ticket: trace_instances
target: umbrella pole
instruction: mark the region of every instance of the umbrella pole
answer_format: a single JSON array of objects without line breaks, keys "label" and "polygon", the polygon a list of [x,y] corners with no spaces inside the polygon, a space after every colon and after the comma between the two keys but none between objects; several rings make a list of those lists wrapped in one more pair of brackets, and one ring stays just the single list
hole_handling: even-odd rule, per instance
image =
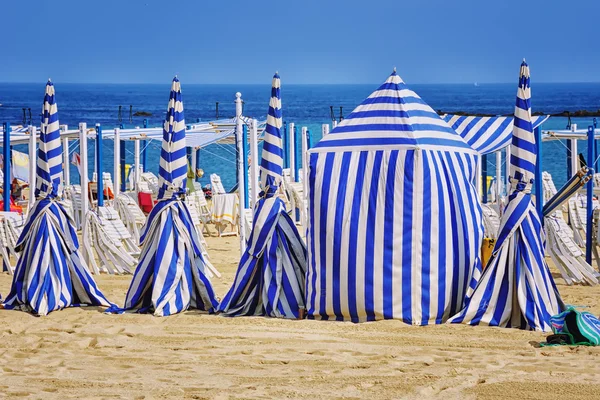
[{"label": "umbrella pole", "polygon": [[496,154],[496,202],[498,206],[498,210],[501,214],[500,199],[502,191],[503,182],[501,174],[502,174],[501,169],[502,158],[501,155],[501,151],[497,151]]},{"label": "umbrella pole", "polygon": [[303,231],[302,233],[306,234],[307,224],[308,218],[306,206],[308,193],[308,146],[308,131],[307,127],[302,127],[301,131],[302,145],[301,149],[302,153],[303,182],[303,204],[299,205],[302,207],[302,227]]},{"label": "umbrella pole", "polygon": [[570,178],[576,174],[580,168],[579,163],[578,151],[577,146],[577,139],[572,139],[570,144],[571,158],[571,169],[572,175],[568,178]]},{"label": "umbrella pole", "polygon": [[29,164],[29,186],[30,190],[29,201],[30,210],[35,202],[36,174],[36,167],[37,163],[33,160],[37,160],[36,151],[36,128],[33,126],[29,126]]},{"label": "umbrella pole", "polygon": [[[69,151],[69,141],[68,137],[64,137],[63,140],[63,166],[64,164],[63,173],[64,180],[63,183],[63,190],[65,189],[64,188],[70,185]],[[30,187],[32,187],[31,185],[30,183]]]},{"label": "umbrella pole", "polygon": [[543,212],[542,212],[544,200],[543,195],[542,164],[542,129],[541,125],[534,129],[534,135],[536,144],[537,156],[534,173],[534,182],[536,201],[536,208],[538,212],[539,217],[542,224],[544,223]]},{"label": "umbrella pole", "polygon": [[138,138],[134,139],[134,189],[137,193],[140,180],[140,176],[139,172],[140,166],[140,142]]},{"label": "umbrella pole", "polygon": [[3,125],[4,132],[3,135],[3,148],[4,166],[3,164],[4,181],[3,185],[4,189],[4,211],[6,212],[10,211],[10,195],[11,191],[10,182],[10,129],[11,131],[10,123],[6,122]]}]

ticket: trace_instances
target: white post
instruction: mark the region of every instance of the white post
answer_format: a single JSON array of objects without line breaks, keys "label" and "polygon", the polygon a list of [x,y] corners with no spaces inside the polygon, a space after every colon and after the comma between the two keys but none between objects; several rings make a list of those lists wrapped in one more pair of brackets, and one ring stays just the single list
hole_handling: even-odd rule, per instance
[{"label": "white post", "polygon": [[574,176],[580,168],[579,165],[579,158],[577,146],[577,139],[571,139],[571,164],[572,176]]},{"label": "white post", "polygon": [[191,158],[191,167],[193,172],[195,177],[197,167],[196,162],[196,155],[198,150],[196,147],[192,147]]},{"label": "white post", "polygon": [[500,210],[500,201],[501,195],[503,191],[502,189],[504,185],[503,186],[502,173],[502,157],[501,150],[496,152],[496,203]]},{"label": "white post", "polygon": [[510,163],[511,155],[511,147],[510,145],[506,147],[505,167],[506,173],[505,172],[506,178],[506,190],[507,196],[510,195],[510,185],[511,187],[510,180],[510,173],[511,175],[510,169],[511,161]]},{"label": "white post", "polygon": [[236,127],[236,142],[238,154],[237,177],[238,181],[239,207],[239,225],[240,247],[240,252],[243,253],[246,247],[245,214],[246,206],[244,196],[245,191],[244,182],[244,166],[243,157],[245,157],[242,141],[243,130],[242,123],[242,105],[241,92],[235,93],[236,115],[237,120]]},{"label": "white post", "polygon": [[37,142],[36,133],[36,128],[33,126],[29,126],[29,161],[29,186],[30,190],[29,201],[29,208],[31,208],[35,202],[36,176],[37,157],[36,146]]},{"label": "white post", "polygon": [[338,121],[334,120],[332,122],[332,126],[334,129],[337,125],[337,122]]},{"label": "white post", "polygon": [[140,142],[137,138],[135,139],[134,140],[134,189],[137,194],[138,189],[138,185],[140,181],[140,176],[139,172],[140,166]]},{"label": "white post", "polygon": [[63,173],[63,190],[65,189],[64,188],[70,185],[69,151],[69,141],[68,137],[65,136],[63,139],[63,166],[64,164]]},{"label": "white post", "polygon": [[295,123],[289,123],[288,126],[289,155],[290,175],[290,182],[295,182],[295,162],[296,164],[295,155],[295,140],[294,133]]},{"label": "white post", "polygon": [[308,195],[308,154],[307,131],[308,131],[307,127],[302,127],[301,133],[302,147],[301,145],[302,157],[302,168],[303,198],[304,202],[299,206],[303,208],[301,213],[302,217],[302,223],[303,233],[305,234],[308,227],[307,221],[308,217],[307,213],[308,211],[305,206]]},{"label": "white post", "polygon": [[[86,229],[86,217],[88,209],[88,163],[87,140],[87,123],[80,123],[79,126],[80,154],[81,172],[80,176],[81,192],[81,208],[82,216],[81,220],[82,230],[82,237],[87,238]],[[86,250],[86,246],[79,247],[82,251],[85,261],[89,263],[89,259],[92,255],[88,254]]]},{"label": "white post", "polygon": [[115,200],[119,194],[120,188],[120,129],[115,127],[114,132],[114,148],[113,171],[113,189]]},{"label": "white post", "polygon": [[330,128],[329,124],[323,124],[322,127],[322,137],[324,137],[329,134]]},{"label": "white post", "polygon": [[259,158],[260,160],[258,149],[258,136],[257,127],[258,123],[256,119],[253,119],[250,130],[250,152],[251,156],[250,171],[250,175],[252,184],[251,201],[251,205],[252,209],[253,209],[257,199],[260,192],[259,173]]},{"label": "white post", "polygon": [[482,155],[480,154],[478,158],[477,172],[476,183],[477,195],[480,202],[481,203],[483,199],[482,198]]}]

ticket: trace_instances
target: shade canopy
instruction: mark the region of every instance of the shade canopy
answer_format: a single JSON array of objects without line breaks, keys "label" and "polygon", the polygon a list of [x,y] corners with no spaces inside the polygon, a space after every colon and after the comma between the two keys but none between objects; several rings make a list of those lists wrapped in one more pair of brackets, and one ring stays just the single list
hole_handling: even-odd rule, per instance
[{"label": "shade canopy", "polygon": [[[452,115],[450,114],[443,117],[446,122],[475,150],[481,154],[486,154],[496,152],[510,145],[512,138],[514,116],[478,117],[474,116]],[[538,127],[550,117],[548,116],[536,116],[532,118],[532,124],[534,129]]]},{"label": "shade canopy", "polygon": [[309,170],[309,202],[307,300],[308,318],[359,321],[396,318],[417,326],[443,322],[461,308],[465,293],[480,270],[479,251],[483,235],[482,214],[474,184],[478,155],[445,121],[399,78],[395,70],[385,82],[310,151]]}]

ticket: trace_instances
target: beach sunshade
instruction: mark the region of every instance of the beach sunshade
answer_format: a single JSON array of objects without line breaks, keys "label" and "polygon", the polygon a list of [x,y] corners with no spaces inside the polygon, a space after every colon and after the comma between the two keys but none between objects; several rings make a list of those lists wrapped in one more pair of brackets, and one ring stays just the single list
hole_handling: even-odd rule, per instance
[{"label": "beach sunshade", "polygon": [[151,211],[141,232],[140,243],[142,248],[139,262],[130,285],[123,308],[110,308],[114,312],[122,312],[128,310],[138,310],[138,312],[151,312],[157,316],[166,316],[181,312],[191,308],[212,312],[217,303],[211,283],[206,274],[207,265],[202,255],[200,241],[193,224],[189,210],[182,198],[185,194],[187,171],[187,162],[185,144],[185,124],[180,82],[175,76],[172,83],[168,108],[163,129],[163,136],[159,172],[159,181],[158,202]]},{"label": "beach sunshade", "polygon": [[[510,145],[512,137],[514,116],[495,116],[481,117],[449,114],[443,117],[454,130],[475,150],[481,154],[486,154],[496,152]],[[549,118],[548,116],[533,116],[532,121],[533,129],[535,129]]]},{"label": "beach sunshade", "polygon": [[308,232],[307,313],[309,318],[358,322],[394,318],[415,325],[440,324],[461,309],[466,292],[481,269],[480,250],[483,237],[482,213],[474,183],[479,158],[476,152],[412,90],[401,79],[394,71],[387,80],[310,151],[308,177]]},{"label": "beach sunshade", "polygon": [[564,306],[544,258],[544,234],[541,222],[531,195],[537,154],[537,146],[531,121],[531,97],[529,68],[524,60],[521,66],[515,111],[514,126],[511,149],[511,193],[508,204],[502,217],[499,235],[490,260],[473,291],[468,294],[465,304],[465,308],[452,318],[450,322],[476,325],[486,325],[546,331],[551,330],[550,318],[563,310]]},{"label": "beach sunshade", "polygon": [[280,78],[276,73],[272,82],[272,93],[270,102],[260,170],[262,193],[254,212],[253,223],[248,245],[241,258],[233,285],[220,303],[219,311],[228,316],[257,315],[285,318],[300,318],[304,316],[305,303],[306,248],[291,217],[287,213],[285,204],[277,195],[282,177],[282,141],[280,129],[282,125],[280,91]]},{"label": "beach sunshade", "polygon": [[581,169],[572,177],[568,181],[563,187],[558,190],[556,194],[551,197],[544,205],[543,210],[543,217],[550,215],[555,210],[567,201],[589,181],[593,176],[593,171],[585,167]]},{"label": "beach sunshade", "polygon": [[49,81],[46,86],[38,151],[36,189],[36,199],[15,249],[21,253],[17,264],[10,292],[4,303],[4,308],[18,308],[41,315],[70,306],[85,304],[99,306],[112,306],[99,290],[84,261],[79,252],[79,245],[76,230],[73,222],[56,198],[62,172],[62,155],[57,108],[53,83]]}]

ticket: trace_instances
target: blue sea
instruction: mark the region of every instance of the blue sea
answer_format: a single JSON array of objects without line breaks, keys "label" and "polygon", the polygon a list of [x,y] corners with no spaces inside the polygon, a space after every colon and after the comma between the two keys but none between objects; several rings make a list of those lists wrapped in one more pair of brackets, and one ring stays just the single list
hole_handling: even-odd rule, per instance
[{"label": "blue sea", "polygon": [[[76,129],[79,122],[87,122],[89,128],[99,122],[106,131],[122,123],[127,127],[142,126],[144,118],[148,119],[149,126],[160,126],[167,106],[170,83],[141,85],[113,84],[63,84],[56,82],[60,122]],[[300,126],[309,126],[314,144],[321,137],[321,124],[331,122],[330,106],[334,107],[335,116],[339,118],[340,108],[345,116],[376,88],[379,84],[341,85],[287,85],[283,81],[282,96],[284,120]],[[266,116],[270,94],[270,85],[198,85],[182,82],[186,122],[214,120],[216,116],[216,102],[219,102],[219,116],[224,119],[235,115],[234,99],[237,91],[241,92],[244,103],[244,115],[263,120]],[[443,84],[416,85],[409,85],[436,110],[492,114],[512,114],[517,90],[515,84],[481,84],[477,85]],[[548,113],[581,110],[600,110],[600,83],[560,84],[539,83],[532,87],[532,110]],[[23,107],[28,121],[30,107],[34,123],[38,124],[44,90],[44,82],[37,84],[0,83],[0,122],[9,122],[13,125],[23,124]],[[233,145],[214,144],[201,150],[201,167],[205,172],[204,183],[208,183],[208,174],[219,173],[226,188],[235,185],[235,158]],[[543,143],[542,168],[551,172],[557,184],[562,184],[566,178],[566,149],[564,144],[558,141]],[[148,169],[157,173],[160,143],[149,144]],[[113,142],[107,140],[104,144],[104,170],[112,172]],[[556,117],[545,122],[543,129],[564,129],[568,118]],[[129,116],[130,105],[136,111],[150,112],[152,117],[134,117],[130,123]],[[592,118],[572,119],[583,129],[592,123]],[[127,163],[133,163],[133,143],[127,143]],[[71,166],[72,182],[78,182],[78,176],[75,167]],[[493,175],[495,157],[490,157],[488,169]],[[579,142],[579,151],[585,153],[585,143]],[[95,146],[90,141],[90,158]],[[122,106],[120,121],[118,107]]]}]

